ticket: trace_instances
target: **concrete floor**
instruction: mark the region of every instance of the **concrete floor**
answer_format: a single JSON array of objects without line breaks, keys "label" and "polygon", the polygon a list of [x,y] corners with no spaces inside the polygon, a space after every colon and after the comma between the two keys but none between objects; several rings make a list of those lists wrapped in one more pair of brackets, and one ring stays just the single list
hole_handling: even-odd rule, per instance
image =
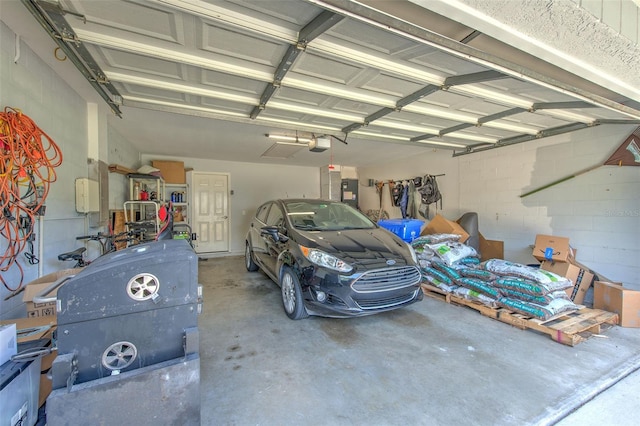
[{"label": "concrete floor", "polygon": [[[545,334],[522,330],[482,316],[472,309],[450,305],[430,298],[400,310],[361,318],[345,319],[311,318],[299,321],[288,320],[282,309],[279,288],[264,273],[246,273],[242,257],[234,256],[199,261],[199,279],[204,288],[204,310],[199,319],[200,338],[202,425],[209,425],[495,425],[548,425],[563,420],[563,425],[580,424],[580,416],[599,392],[611,393],[610,387],[640,367],[640,330],[615,327],[574,347],[558,344]],[[602,415],[602,424],[637,424],[628,413],[640,408],[635,392],[633,405],[612,421],[601,402],[600,411],[585,414],[592,422]],[[584,409],[565,417],[586,403]]]}]

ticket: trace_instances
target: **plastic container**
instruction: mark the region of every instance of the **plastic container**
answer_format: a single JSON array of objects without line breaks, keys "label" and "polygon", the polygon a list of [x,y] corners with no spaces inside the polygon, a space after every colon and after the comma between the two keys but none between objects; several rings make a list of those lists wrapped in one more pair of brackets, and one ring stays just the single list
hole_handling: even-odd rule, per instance
[{"label": "plastic container", "polygon": [[420,235],[421,226],[424,224],[424,221],[413,219],[389,219],[387,220],[379,220],[378,225],[392,232],[407,242],[411,242]]}]

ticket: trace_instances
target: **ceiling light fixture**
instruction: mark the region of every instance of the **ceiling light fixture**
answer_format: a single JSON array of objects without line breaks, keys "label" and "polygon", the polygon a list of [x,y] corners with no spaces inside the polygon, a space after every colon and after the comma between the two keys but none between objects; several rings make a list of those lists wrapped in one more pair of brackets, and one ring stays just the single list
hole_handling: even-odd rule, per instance
[{"label": "ceiling light fixture", "polygon": [[[410,138],[401,136],[377,134],[369,132],[363,131],[354,131],[353,134],[379,139],[392,140],[400,141],[405,142],[410,142]],[[442,146],[457,148],[466,148],[466,145],[453,143],[452,142],[436,141],[429,139],[430,140],[414,142],[411,144],[426,144]]]},{"label": "ceiling light fixture", "polygon": [[266,138],[274,139],[282,141],[288,141],[298,143],[307,143],[311,142],[312,138],[310,137],[300,137],[296,135],[295,136],[291,135],[266,134]]},{"label": "ceiling light fixture", "polygon": [[353,60],[370,66],[374,68],[426,82],[430,84],[443,85],[445,78],[435,73],[426,71],[424,67],[418,67],[406,61],[402,61],[398,59],[390,60],[385,56],[366,53],[360,50],[354,49],[332,42],[327,39],[316,39],[307,46],[307,50],[312,52],[315,51],[344,59]]},{"label": "ceiling light fixture", "polygon": [[79,28],[76,32],[79,40],[84,43],[89,43],[116,50],[123,50],[149,57],[187,64],[207,69],[245,77],[267,82],[273,80],[273,75],[268,72],[238,65],[231,64],[222,60],[209,59],[216,57],[222,58],[222,55],[211,55],[206,58],[201,56],[184,53],[176,49],[170,49],[137,42],[117,37],[110,36],[89,31]]}]

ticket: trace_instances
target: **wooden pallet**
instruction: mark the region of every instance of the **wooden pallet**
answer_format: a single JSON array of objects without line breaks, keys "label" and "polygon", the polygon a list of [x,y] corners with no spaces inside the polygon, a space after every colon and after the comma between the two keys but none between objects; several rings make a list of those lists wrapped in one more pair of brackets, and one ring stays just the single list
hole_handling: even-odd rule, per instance
[{"label": "wooden pallet", "polygon": [[429,284],[422,284],[423,293],[427,296],[452,304],[465,306],[474,309],[483,315],[519,328],[533,330],[547,334],[554,340],[565,345],[574,346],[594,335],[598,335],[602,332],[618,323],[618,314],[596,309],[591,309],[580,305],[578,310],[560,314],[547,320],[542,320],[514,312],[504,308],[494,308],[458,297]]}]

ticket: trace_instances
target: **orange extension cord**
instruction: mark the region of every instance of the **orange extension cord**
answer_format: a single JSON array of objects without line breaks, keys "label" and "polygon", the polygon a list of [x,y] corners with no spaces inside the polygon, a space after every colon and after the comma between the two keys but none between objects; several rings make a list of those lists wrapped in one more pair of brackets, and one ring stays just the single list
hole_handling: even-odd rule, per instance
[{"label": "orange extension cord", "polygon": [[[56,143],[26,115],[17,109],[7,107],[0,114],[0,154],[2,158],[0,162],[0,235],[5,238],[0,239],[0,253],[3,248],[5,253],[0,256],[0,281],[9,291],[16,292],[21,289],[23,282],[23,270],[18,261],[18,256],[33,239],[33,224],[48,195],[50,183],[56,180],[55,168],[62,164],[62,154]],[[19,268],[20,274],[20,283],[16,286],[10,286],[1,275],[15,264]]]}]

